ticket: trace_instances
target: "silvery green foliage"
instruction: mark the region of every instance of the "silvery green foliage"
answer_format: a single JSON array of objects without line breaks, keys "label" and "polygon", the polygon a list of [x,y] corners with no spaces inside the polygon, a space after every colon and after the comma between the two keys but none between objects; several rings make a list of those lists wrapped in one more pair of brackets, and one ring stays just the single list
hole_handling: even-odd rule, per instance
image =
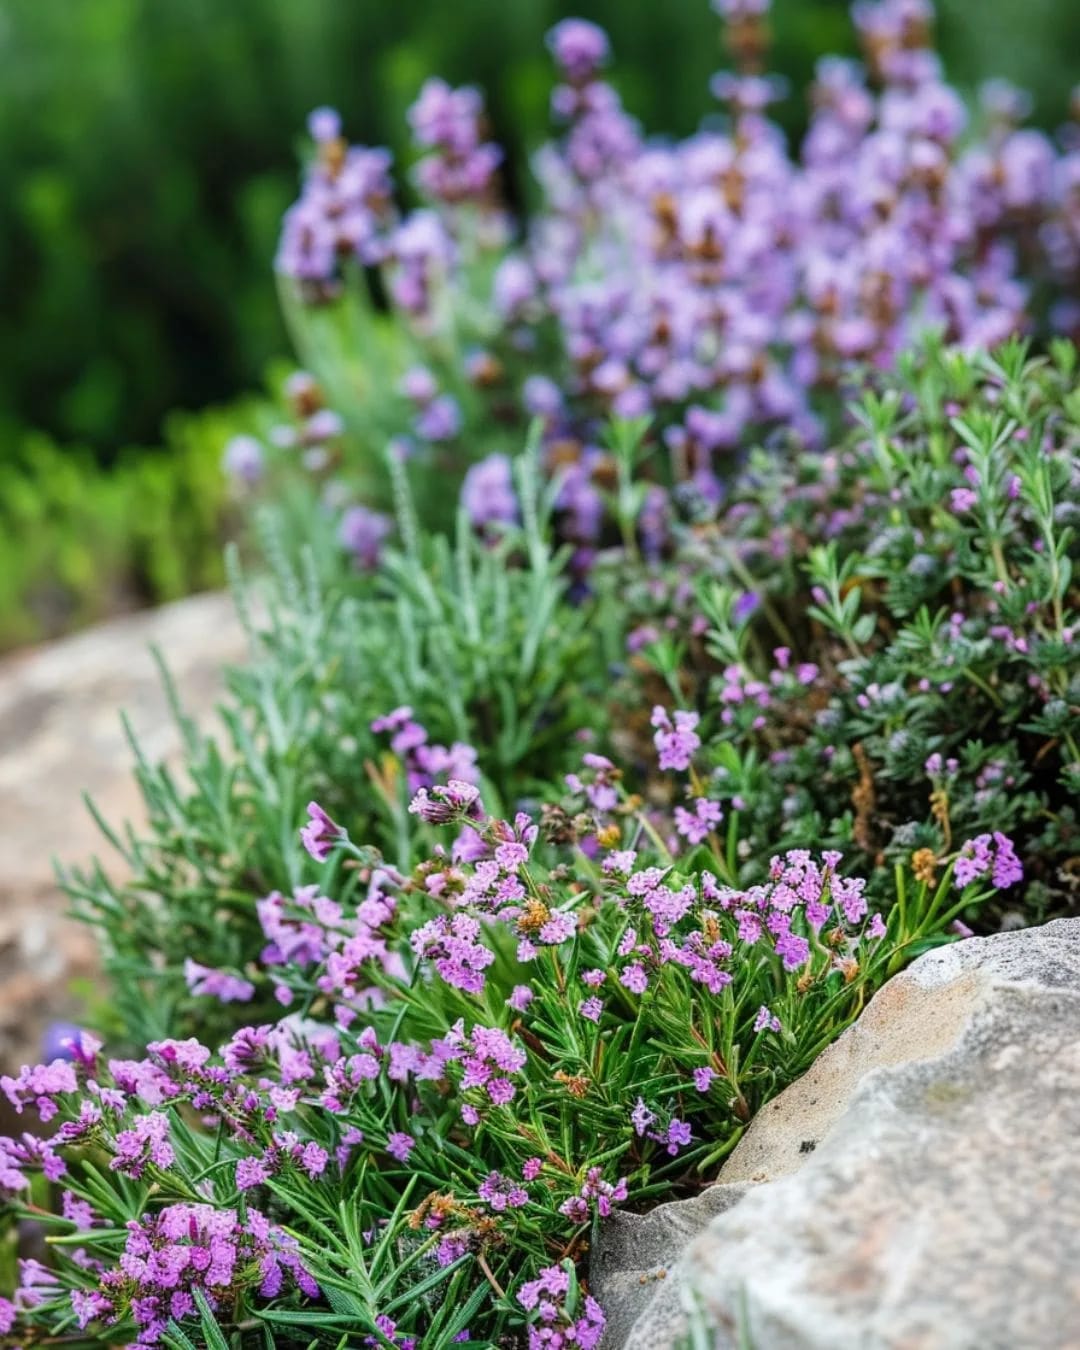
[{"label": "silvery green foliage", "polygon": [[293,561],[295,535],[273,512],[262,518],[260,536],[270,575],[251,584],[231,565],[236,602],[251,643],[250,660],[227,673],[228,694],[219,711],[224,730],[210,735],[192,726],[170,688],[185,746],[182,773],[148,761],[132,737],[148,824],[139,830],[102,820],[108,842],[121,854],[123,880],[99,862],[63,878],[76,912],[99,932],[112,987],[110,1016],[125,1035],[162,1036],[184,1029],[195,1014],[181,971],[187,957],[213,968],[239,969],[259,952],[255,900],[309,881],[310,863],[296,838],[306,802],[314,796],[399,865],[409,865],[410,836],[405,806],[409,783],[384,765],[385,740],[371,732],[371,722],[401,705],[410,705],[435,744],[475,746],[478,771],[492,801],[513,804],[575,764],[574,736],[603,725],[608,652],[619,651],[619,611],[566,602],[565,552],[553,552],[546,534],[550,500],[539,490],[528,450],[516,467],[524,523],[482,541],[460,520],[455,539],[420,533],[403,478],[398,480],[399,549],[387,551],[381,571],[345,576],[317,545]]}]

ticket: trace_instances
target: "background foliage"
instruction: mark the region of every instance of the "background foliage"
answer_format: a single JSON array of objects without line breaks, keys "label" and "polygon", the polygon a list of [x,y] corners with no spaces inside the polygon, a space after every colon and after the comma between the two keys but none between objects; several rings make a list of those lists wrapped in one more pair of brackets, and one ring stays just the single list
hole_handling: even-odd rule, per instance
[{"label": "background foliage", "polygon": [[[20,424],[89,443],[102,452],[157,438],[162,417],[173,406],[197,407],[258,384],[268,359],[286,349],[269,270],[281,212],[295,194],[297,139],[309,108],[328,101],[340,107],[352,139],[389,144],[401,156],[405,109],[429,73],[484,87],[497,140],[509,149],[511,182],[520,197],[528,190],[527,151],[545,137],[551,70],[542,35],[560,16],[579,12],[609,29],[617,59],[615,80],[628,107],[651,130],[685,135],[708,105],[707,79],[720,63],[719,23],[706,0],[627,5],[605,0],[461,0],[452,8],[425,0],[309,0],[237,0],[225,6],[209,0],[101,0],[78,6],[63,0],[6,0],[0,20],[0,167],[6,187],[0,207],[0,280],[9,321],[0,332],[0,464],[11,460]],[[994,72],[1032,89],[1040,122],[1053,126],[1064,113],[1071,78],[1069,55],[1080,49],[1080,8],[1063,0],[940,0],[941,44],[949,74],[963,89]],[[774,65],[801,90],[818,55],[854,48],[846,0],[776,0]],[[791,133],[799,131],[801,100],[781,110]]]}]

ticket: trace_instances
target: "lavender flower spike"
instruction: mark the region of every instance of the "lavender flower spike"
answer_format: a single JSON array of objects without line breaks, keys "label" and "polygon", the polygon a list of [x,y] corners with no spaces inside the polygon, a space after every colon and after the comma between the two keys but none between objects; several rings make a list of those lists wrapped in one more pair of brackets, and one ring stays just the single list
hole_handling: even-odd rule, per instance
[{"label": "lavender flower spike", "polygon": [[306,851],[318,862],[325,862],[338,839],[346,837],[346,831],[332,819],[317,802],[311,801],[308,805],[309,822],[300,829],[300,838]]}]

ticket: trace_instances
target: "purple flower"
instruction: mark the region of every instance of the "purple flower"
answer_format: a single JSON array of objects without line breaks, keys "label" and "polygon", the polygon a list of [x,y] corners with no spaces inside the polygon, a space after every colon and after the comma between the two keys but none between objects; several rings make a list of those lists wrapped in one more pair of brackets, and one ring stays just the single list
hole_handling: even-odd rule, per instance
[{"label": "purple flower", "polygon": [[654,743],[659,753],[659,769],[683,771],[689,768],[693,755],[702,743],[695,730],[700,720],[697,712],[675,711],[674,724],[664,708],[658,705],[652,710],[651,725],[655,728]]},{"label": "purple flower", "polygon": [[474,527],[480,528],[496,523],[514,523],[518,517],[518,505],[513,486],[511,461],[506,455],[492,454],[470,467],[465,476],[461,492],[462,505]]},{"label": "purple flower", "polygon": [[426,366],[412,366],[402,377],[399,386],[401,393],[406,397],[419,405],[426,405],[434,399],[438,392],[438,384],[432,372]]},{"label": "purple flower", "polygon": [[780,1032],[781,1024],[778,1018],[771,1013],[767,1006],[762,1005],[759,1009],[754,1022],[754,1030],[756,1034],[767,1030],[775,1032]]},{"label": "purple flower", "polygon": [[567,78],[579,83],[588,80],[609,57],[609,42],[603,30],[591,22],[575,18],[568,18],[555,25],[547,35],[547,43],[557,63]]},{"label": "purple flower", "polygon": [[419,957],[433,964],[438,975],[447,983],[466,992],[476,994],[482,993],[485,985],[484,971],[495,959],[494,953],[477,940],[481,929],[478,920],[464,913],[457,913],[451,917],[440,915],[430,920],[411,934],[410,943]]},{"label": "purple flower", "polygon": [[310,801],[307,808],[309,817],[308,824],[300,829],[301,842],[312,858],[321,863],[326,861],[337,840],[347,837],[346,832],[341,826],[334,822],[317,802]]},{"label": "purple flower", "polygon": [[532,989],[526,985],[515,985],[510,996],[505,1000],[506,1004],[514,1010],[521,1013],[525,1012],[535,995]]},{"label": "purple flower", "polygon": [[299,1259],[296,1240],[271,1224],[259,1211],[249,1207],[241,1225],[234,1210],[218,1209],[211,1205],[182,1203],[169,1206],[129,1223],[125,1248],[116,1267],[99,1272],[99,1295],[72,1301],[80,1319],[111,1318],[114,1299],[127,1305],[139,1330],[139,1344],[157,1344],[169,1317],[181,1320],[196,1312],[194,1293],[202,1294],[214,1307],[226,1289],[236,1292],[247,1286],[265,1298],[275,1298],[283,1289],[287,1275],[311,1299],[319,1296],[319,1288]]},{"label": "purple flower", "polygon": [[237,1161],[235,1172],[235,1180],[237,1188],[241,1190],[252,1188],[262,1184],[268,1180],[271,1174],[269,1168],[263,1158],[245,1157]]},{"label": "purple flower", "polygon": [[527,1311],[536,1313],[536,1320],[528,1328],[529,1350],[559,1350],[560,1346],[576,1350],[597,1350],[604,1332],[605,1317],[597,1301],[586,1294],[579,1310],[582,1315],[575,1319],[564,1305],[570,1286],[570,1275],[563,1266],[551,1266],[541,1270],[537,1278],[520,1285],[517,1296],[518,1300]]},{"label": "purple flower", "polygon": [[66,1022],[51,1022],[46,1030],[42,1045],[42,1060],[49,1062],[58,1059],[73,1060],[78,1057],[77,1048],[83,1033],[79,1027],[74,1024]]},{"label": "purple flower", "polygon": [[983,834],[965,842],[960,849],[955,865],[954,878],[957,886],[962,889],[989,874],[994,888],[1002,889],[1017,883],[1023,879],[1023,869],[1011,841],[1001,832],[992,834]]},{"label": "purple flower", "polygon": [[473,813],[479,799],[479,789],[473,784],[452,778],[445,786],[437,785],[429,789],[421,788],[415,795],[408,808],[409,812],[432,824],[444,824],[456,819],[461,820]]},{"label": "purple flower", "polygon": [[414,428],[417,435],[425,439],[436,442],[451,440],[460,433],[462,426],[462,414],[457,402],[451,395],[440,395],[431,401],[417,416],[414,423]]},{"label": "purple flower", "polygon": [[229,476],[248,485],[253,485],[261,479],[264,471],[263,447],[259,441],[250,435],[241,435],[232,438],[226,445],[223,455],[223,468]]},{"label": "purple flower", "polygon": [[528,1193],[521,1185],[497,1171],[491,1171],[478,1188],[478,1196],[496,1212],[503,1212],[509,1208],[519,1208],[528,1203]]},{"label": "purple flower", "polygon": [[665,1138],[667,1147],[667,1152],[674,1157],[683,1147],[688,1146],[692,1140],[692,1135],[690,1125],[677,1119],[672,1119],[668,1127]]},{"label": "purple flower", "polygon": [[626,966],[620,974],[620,982],[632,992],[639,995],[644,993],[648,986],[648,976],[643,966],[637,961]]},{"label": "purple flower", "polygon": [[184,965],[184,977],[191,995],[214,997],[223,1003],[251,1001],[256,988],[251,982],[227,972],[213,969],[187,958]]},{"label": "purple flower", "polygon": [[42,1121],[47,1122],[60,1110],[54,1099],[57,1095],[77,1092],[78,1082],[75,1071],[71,1064],[61,1059],[55,1059],[49,1065],[24,1066],[17,1077],[5,1076],[0,1077],[0,1088],[16,1112],[21,1114],[26,1104],[34,1105]]},{"label": "purple flower", "polygon": [[775,943],[775,950],[782,959],[783,966],[786,971],[793,971],[805,965],[809,959],[810,953],[810,947],[808,942],[805,938],[790,932],[784,932],[777,937]]},{"label": "purple flower", "polygon": [[732,611],[733,620],[737,624],[741,624],[750,618],[760,605],[760,599],[756,592],[742,592],[735,602]]},{"label": "purple flower", "polygon": [[336,110],[324,106],[313,110],[308,116],[308,131],[314,141],[321,143],[336,140],[341,134],[341,119]]},{"label": "purple flower", "polygon": [[130,1129],[119,1132],[116,1137],[116,1154],[110,1162],[110,1169],[136,1179],[141,1177],[148,1163],[164,1169],[171,1167],[176,1157],[169,1141],[169,1117],[161,1112],[152,1112],[135,1118]]},{"label": "purple flower", "polygon": [[343,516],[339,530],[339,539],[343,548],[354,556],[356,564],[360,568],[370,570],[377,565],[382,545],[393,531],[393,523],[386,515],[372,511],[361,505],[348,508]]},{"label": "purple flower", "polygon": [[705,798],[696,798],[691,812],[682,806],[676,806],[673,813],[676,830],[692,845],[700,845],[723,820],[723,812],[719,803]]},{"label": "purple flower", "polygon": [[406,1163],[415,1146],[415,1141],[409,1134],[399,1131],[389,1133],[387,1140],[386,1151],[399,1162]]},{"label": "purple flower", "polygon": [[655,1114],[645,1104],[642,1098],[638,1097],[636,1104],[630,1114],[630,1120],[638,1137],[642,1137],[656,1118]]},{"label": "purple flower", "polygon": [[993,836],[995,847],[995,854],[992,873],[992,882],[997,889],[1004,889],[1018,883],[1023,879],[1023,868],[1016,854],[1011,840],[1000,832],[995,831]]},{"label": "purple flower", "polygon": [[546,376],[532,375],[525,380],[522,390],[522,402],[527,412],[533,416],[554,417],[563,409],[563,395],[558,385]]},{"label": "purple flower", "polygon": [[713,1079],[717,1076],[715,1070],[708,1066],[704,1066],[698,1068],[693,1071],[693,1078],[695,1087],[699,1093],[708,1093]]}]

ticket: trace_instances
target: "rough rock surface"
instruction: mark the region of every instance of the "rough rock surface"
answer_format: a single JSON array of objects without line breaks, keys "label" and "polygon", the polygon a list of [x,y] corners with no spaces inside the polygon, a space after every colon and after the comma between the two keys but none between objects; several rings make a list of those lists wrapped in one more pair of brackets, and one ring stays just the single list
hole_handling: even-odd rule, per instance
[{"label": "rough rock surface", "polygon": [[[108,850],[81,798],[88,790],[109,821],[142,820],[141,803],[132,772],[133,759],[123,733],[119,712],[125,710],[149,757],[169,760],[180,746],[149,646],[157,645],[171,669],[187,712],[203,723],[220,693],[222,665],[243,658],[246,644],[228,595],[208,594],[110,622],[79,634],[8,656],[0,665],[0,968],[0,1073],[38,1055],[46,1024],[78,1013],[71,981],[94,974],[94,944],[85,929],[66,916],[66,904],[53,879],[52,860],[81,861]],[[121,862],[112,855],[107,865],[118,868]]]},{"label": "rough rock surface", "polygon": [[[861,1018],[822,1056],[812,1070],[761,1113],[723,1170],[719,1213],[681,1253],[679,1228],[665,1220],[674,1237],[634,1253],[638,1265],[676,1265],[676,1274],[625,1336],[618,1316],[604,1345],[653,1350],[675,1345],[686,1328],[680,1301],[693,1288],[716,1329],[716,1346],[752,1345],[757,1350],[1058,1350],[1080,1344],[1080,1175],[1074,1157],[1080,1126],[1080,920],[1060,920],[1041,928],[973,939],[925,955],[881,990]],[[613,1293],[612,1259],[597,1255],[597,1271]],[[609,1239],[614,1252],[626,1241],[618,1225]]]},{"label": "rough rock surface", "polygon": [[639,1344],[654,1326],[662,1337],[654,1343],[662,1346],[664,1329],[679,1318],[682,1273],[679,1263],[680,1253],[710,1222],[741,1199],[747,1187],[721,1184],[710,1187],[693,1199],[662,1205],[643,1215],[617,1212],[605,1223],[602,1242],[593,1249],[590,1270],[590,1287],[603,1306],[607,1319],[604,1346],[623,1346],[633,1329]]}]

